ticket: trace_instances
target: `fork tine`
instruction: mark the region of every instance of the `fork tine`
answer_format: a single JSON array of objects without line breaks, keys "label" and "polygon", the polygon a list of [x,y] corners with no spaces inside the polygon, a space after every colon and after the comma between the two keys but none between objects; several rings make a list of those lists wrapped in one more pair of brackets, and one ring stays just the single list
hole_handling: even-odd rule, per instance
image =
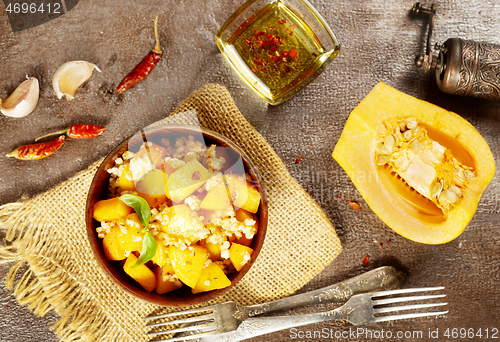
[{"label": "fork tine", "polygon": [[163,322],[151,324],[145,326],[151,328],[168,325],[179,324],[197,322],[205,321],[210,320],[215,320],[216,318],[215,314],[214,313],[210,313],[210,314],[192,317],[183,319],[179,319],[170,321]]},{"label": "fork tine", "polygon": [[417,313],[398,315],[388,316],[374,317],[373,323],[374,322],[381,322],[388,321],[405,319],[421,317],[443,315],[449,312],[448,310],[446,311],[435,312]]},{"label": "fork tine", "polygon": [[198,313],[208,311],[214,311],[214,306],[206,306],[208,307],[197,308],[188,310],[180,311],[173,312],[159,315],[145,317],[144,319],[145,321],[163,318],[165,318],[182,315],[194,313]]},{"label": "fork tine", "polygon": [[435,291],[444,289],[446,287],[425,287],[423,288],[419,288],[401,289],[385,291],[382,291],[370,293],[371,297],[373,298],[387,296],[391,295],[409,293],[418,292]]},{"label": "fork tine", "polygon": [[161,331],[148,333],[147,336],[155,336],[167,334],[183,333],[202,329],[203,330],[208,331],[212,331],[216,329],[218,325],[214,322],[212,323],[205,324],[199,325],[192,325],[175,329]]},{"label": "fork tine", "polygon": [[212,331],[210,332],[204,332],[202,333],[185,336],[169,338],[170,339],[154,340],[149,341],[151,342],[174,342],[183,341],[201,338],[202,337],[210,336],[214,335],[214,332]]},{"label": "fork tine", "polygon": [[443,295],[438,295],[418,296],[402,297],[383,299],[377,300],[373,300],[373,304],[374,306],[378,305],[382,305],[396,303],[410,301],[422,300],[429,299],[442,298],[446,296],[445,294],[441,294]]},{"label": "fork tine", "polygon": [[446,305],[449,303],[434,303],[430,304],[422,304],[410,305],[402,306],[390,307],[374,309],[374,313],[384,313],[389,312],[406,310],[417,309],[433,307]]}]

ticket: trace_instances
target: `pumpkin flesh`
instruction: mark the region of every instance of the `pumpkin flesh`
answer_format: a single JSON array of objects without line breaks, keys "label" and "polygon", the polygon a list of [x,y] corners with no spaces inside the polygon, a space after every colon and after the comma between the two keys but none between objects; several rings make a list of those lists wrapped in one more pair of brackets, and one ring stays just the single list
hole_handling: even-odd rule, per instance
[{"label": "pumpkin flesh", "polygon": [[332,155],[347,173],[369,206],[388,226],[401,235],[414,241],[431,244],[445,243],[460,235],[466,228],[477,208],[480,199],[495,172],[495,164],[489,147],[474,127],[458,115],[426,102],[409,96],[380,82],[351,113]]}]

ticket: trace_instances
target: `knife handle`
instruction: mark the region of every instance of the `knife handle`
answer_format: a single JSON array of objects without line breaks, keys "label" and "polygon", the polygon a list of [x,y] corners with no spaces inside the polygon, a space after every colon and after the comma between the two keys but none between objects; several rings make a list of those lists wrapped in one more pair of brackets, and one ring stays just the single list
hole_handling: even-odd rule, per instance
[{"label": "knife handle", "polygon": [[401,272],[391,266],[384,266],[362,274],[336,284],[312,291],[261,304],[252,305],[247,307],[250,317],[274,311],[285,310],[308,305],[332,303],[342,301],[347,301],[351,296],[362,293],[395,289],[400,288],[406,283],[406,276]]}]

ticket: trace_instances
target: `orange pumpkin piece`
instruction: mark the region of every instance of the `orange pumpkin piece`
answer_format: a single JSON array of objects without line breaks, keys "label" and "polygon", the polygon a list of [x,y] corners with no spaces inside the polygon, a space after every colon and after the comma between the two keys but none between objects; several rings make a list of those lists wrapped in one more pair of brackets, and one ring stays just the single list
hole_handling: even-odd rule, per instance
[{"label": "orange pumpkin piece", "polygon": [[142,159],[149,160],[155,165],[155,168],[160,169],[162,165],[167,154],[167,150],[163,147],[154,143],[148,142],[148,148],[143,144],[140,148],[138,152],[134,156],[134,158],[138,158]]},{"label": "orange pumpkin piece", "polygon": [[102,200],[97,202],[94,206],[93,218],[100,222],[106,221],[106,222],[118,220],[125,217],[133,212],[133,208],[129,207],[122,201],[118,198],[110,198],[112,199]]},{"label": "orange pumpkin piece", "polygon": [[495,174],[495,162],[487,143],[473,126],[457,114],[400,92],[380,82],[351,113],[333,153],[333,157],[347,173],[371,209],[394,231],[413,241],[429,244],[441,244],[456,238],[464,231],[474,214],[483,193]]},{"label": "orange pumpkin piece", "polygon": [[234,267],[237,271],[240,271],[250,259],[253,251],[253,249],[249,247],[235,243],[232,243],[230,248],[229,249],[229,258],[231,261]]},{"label": "orange pumpkin piece", "polygon": [[[246,219],[247,220],[254,220],[255,222],[254,226],[257,232],[258,226],[258,221],[255,215],[244,209],[241,208],[236,211],[236,215],[235,216],[237,220],[244,223]],[[234,240],[235,243],[250,247],[252,242],[252,239],[248,239],[244,234],[243,236]]]},{"label": "orange pumpkin piece", "polygon": [[[137,213],[132,213],[124,219],[117,221],[118,225],[113,227],[110,231],[116,231],[116,235],[120,246],[122,250],[127,251],[141,251],[143,242],[144,233],[139,233],[144,227],[139,221]],[[120,223],[125,227],[123,229],[119,227]]]},{"label": "orange pumpkin piece", "polygon": [[233,200],[233,205],[238,208],[242,208],[252,213],[256,213],[259,207],[261,198],[260,192],[250,183],[246,181],[246,177],[244,176],[227,175],[226,179],[232,190],[233,185],[235,187],[237,196]]},{"label": "orange pumpkin piece", "polygon": [[111,229],[109,233],[104,236],[103,243],[103,247],[105,256],[107,260],[121,260],[125,259],[125,251],[121,248],[117,233],[117,229]]},{"label": "orange pumpkin piece", "polygon": [[171,277],[174,273],[172,266],[168,263],[164,266],[155,268],[154,272],[156,277],[156,285],[155,292],[161,295],[181,288],[183,284],[179,280],[173,281],[175,282],[170,281]]},{"label": "orange pumpkin piece", "polygon": [[231,282],[224,273],[222,269],[218,265],[214,263],[210,263],[202,272],[198,282],[192,290],[193,294],[224,288],[230,286]]},{"label": "orange pumpkin piece", "polygon": [[124,168],[122,173],[118,180],[119,191],[120,193],[124,191],[134,191],[136,190],[135,183],[132,177],[132,173],[130,170],[130,164],[127,164]]},{"label": "orange pumpkin piece", "polygon": [[154,273],[144,264],[136,267],[132,267],[137,261],[137,257],[131,253],[128,257],[124,265],[124,271],[142,286],[146,291],[151,292],[156,288],[156,277]]},{"label": "orange pumpkin piece", "polygon": [[180,248],[173,246],[168,246],[168,256],[176,274],[182,282],[192,288],[196,286],[201,275],[205,261],[208,259],[209,254],[207,250],[200,246],[194,246],[181,250]]},{"label": "orange pumpkin piece", "polygon": [[[157,245],[155,254],[151,260],[156,264],[160,266],[163,266],[168,265],[171,267],[170,263],[168,261],[168,251],[167,247],[163,244],[163,240],[159,239],[160,238],[155,237],[155,240]],[[173,269],[172,272],[173,274]]]}]

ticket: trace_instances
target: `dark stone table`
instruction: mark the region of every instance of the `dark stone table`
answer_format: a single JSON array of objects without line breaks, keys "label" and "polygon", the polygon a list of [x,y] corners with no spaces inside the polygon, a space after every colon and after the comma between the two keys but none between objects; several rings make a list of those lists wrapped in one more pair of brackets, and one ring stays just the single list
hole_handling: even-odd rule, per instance
[{"label": "dark stone table", "polygon": [[[162,118],[194,90],[207,83],[220,83],[228,88],[241,111],[272,146],[298,181],[320,204],[336,227],[344,248],[340,256],[301,291],[315,289],[382,265],[395,265],[409,274],[408,287],[445,285],[449,312],[445,317],[416,319],[367,326],[373,333],[381,330],[406,333],[414,337],[391,340],[427,340],[430,332],[439,329],[439,340],[457,340],[443,336],[448,328],[481,330],[483,337],[464,338],[479,341],[486,340],[486,329],[500,329],[500,272],[500,241],[498,230],[500,215],[500,185],[498,173],[486,192],[470,225],[460,237],[444,245],[423,245],[402,238],[387,227],[368,207],[346,174],[330,156],[350,112],[379,80],[404,92],[458,113],[475,126],[489,144],[497,163],[500,159],[500,103],[443,94],[439,91],[431,74],[426,74],[413,65],[414,56],[424,50],[425,20],[414,20],[409,15],[413,1],[340,0],[336,1],[310,0],[335,32],[342,45],[340,54],[327,70],[303,91],[279,106],[268,106],[247,89],[225,62],[214,41],[216,30],[243,1],[160,1],[107,1],[83,0],[66,15],[40,26],[12,34],[4,6],[0,4],[0,98],[6,98],[27,75],[38,77],[41,88],[39,103],[34,113],[20,120],[0,116],[0,204],[37,194],[66,179],[104,155],[117,144],[143,127]],[[437,6],[434,41],[442,42],[451,37],[500,43],[500,7],[495,1],[465,0],[443,0]],[[18,304],[3,284],[10,264],[2,264],[0,270],[0,341],[11,342],[57,341],[56,337],[47,327],[58,319],[54,313],[40,319]],[[78,122],[89,122],[106,126],[108,132],[97,140],[67,141],[62,152],[38,162],[23,162],[1,156],[13,149],[54,128],[60,129]],[[105,97],[105,88],[117,85],[123,76],[153,47],[152,19],[156,13],[160,16],[159,26],[164,56],[148,79],[120,97]],[[76,99],[70,102],[57,99],[51,85],[52,74],[63,62],[86,59],[102,68],[76,93]],[[326,329],[343,332],[355,327],[340,323],[326,323],[300,328],[302,332]],[[253,340],[256,341],[289,341],[293,338],[288,330]],[[361,207],[360,212],[336,197],[357,201]],[[348,340],[380,340],[363,335]],[[367,254],[371,258],[367,267],[361,262]],[[310,312],[319,308],[305,308],[294,312]],[[301,154],[301,163],[294,163]]]}]

